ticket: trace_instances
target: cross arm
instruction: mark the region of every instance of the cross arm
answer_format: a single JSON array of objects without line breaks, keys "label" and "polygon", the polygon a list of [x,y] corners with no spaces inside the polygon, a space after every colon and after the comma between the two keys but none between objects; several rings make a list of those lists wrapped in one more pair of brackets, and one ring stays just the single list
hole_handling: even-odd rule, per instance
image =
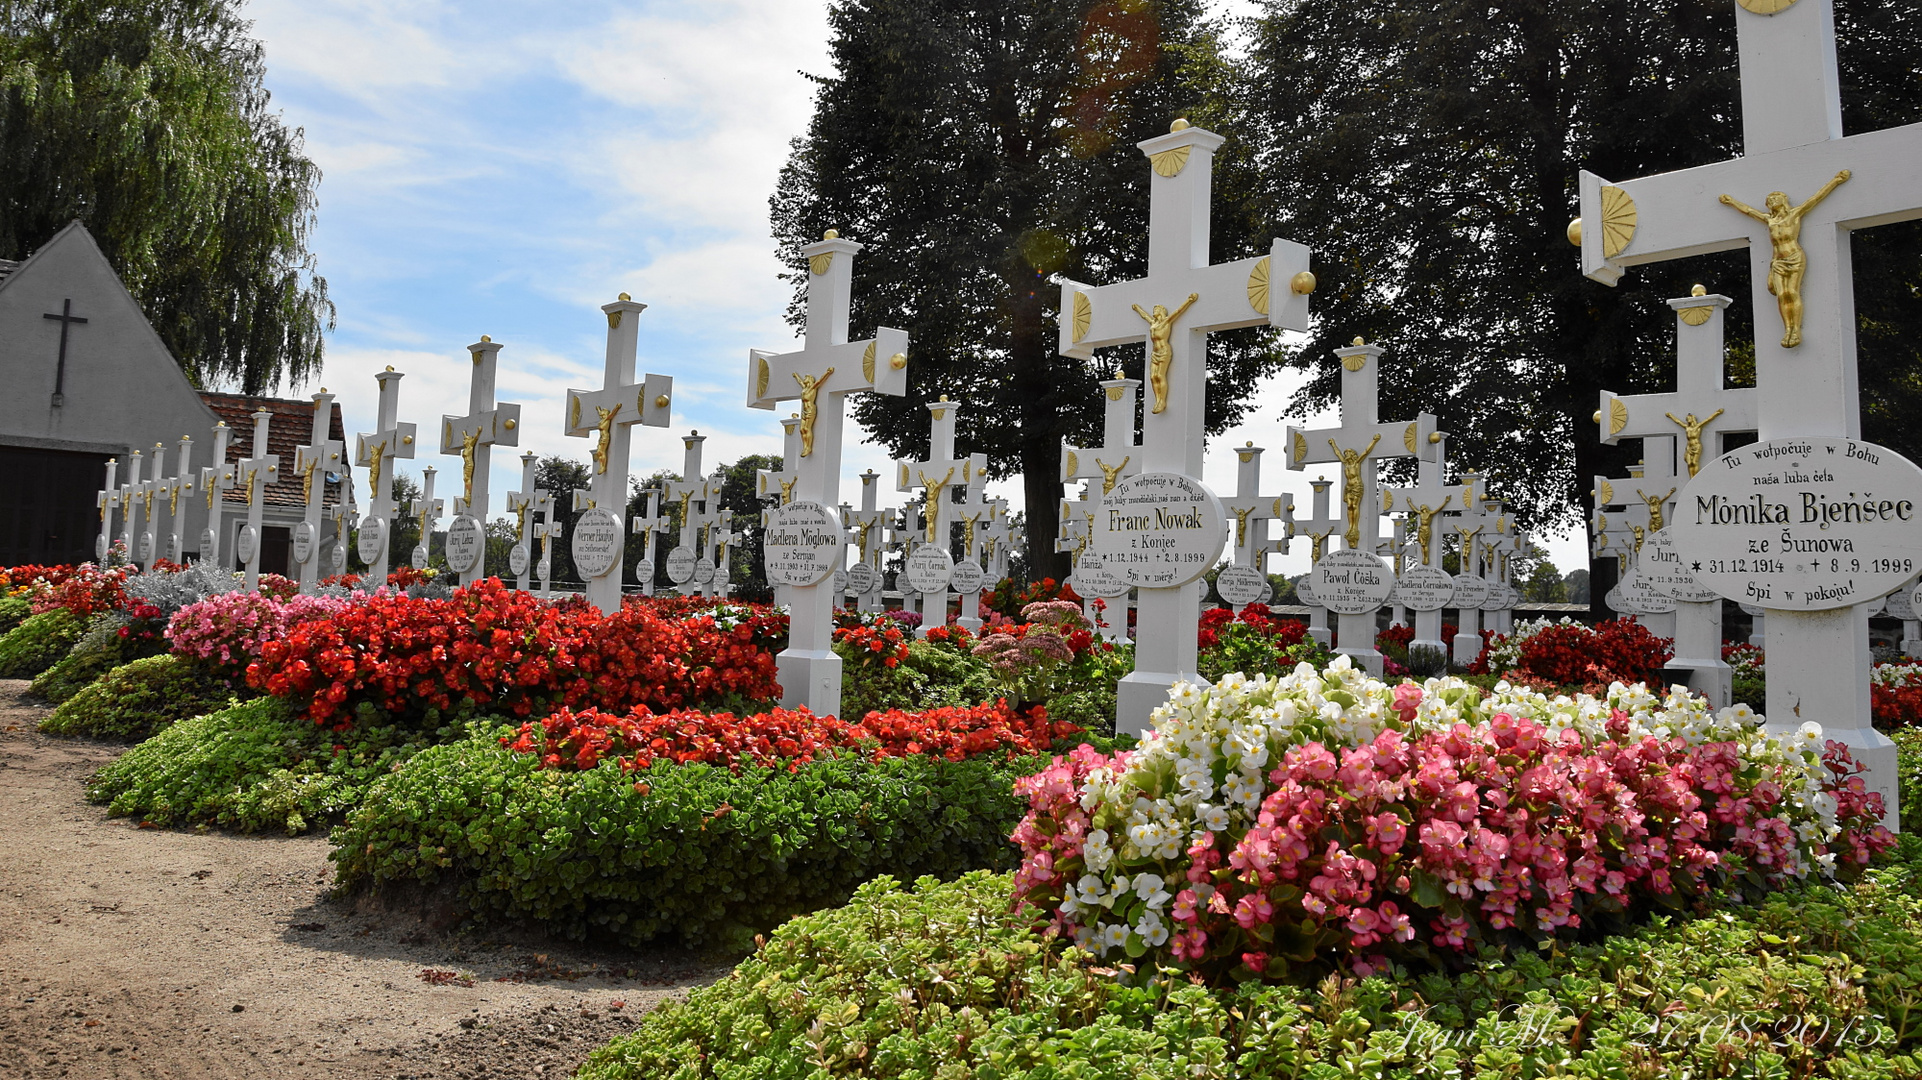
[{"label": "cross arm", "polygon": [[494,408],[468,416],[443,415],[440,454],[457,455],[463,451],[465,438],[470,434],[478,434],[478,445],[518,446],[521,411],[520,403],[498,403]]},{"label": "cross arm", "polygon": [[[1616,445],[1621,439],[1687,435],[1686,421],[1692,412],[1703,429],[1718,432],[1756,430],[1758,425],[1757,391],[1753,388],[1738,388],[1723,391],[1707,400],[1678,392],[1624,396],[1605,390],[1600,392],[1597,422],[1604,445]],[[1705,417],[1720,409],[1720,415],[1710,420]]]},{"label": "cross arm", "polygon": [[897,396],[906,395],[909,336],[907,331],[881,326],[873,338],[829,346],[819,346],[786,353],[750,350],[746,404],[751,408],[773,409],[779,401],[801,398],[804,392],[799,377],[820,378],[823,372],[833,369],[817,391],[835,394],[870,391]]},{"label": "cross arm", "polygon": [[672,376],[646,373],[641,383],[612,387],[596,391],[568,388],[564,434],[571,437],[588,437],[598,433],[600,418],[598,409],[616,410],[613,422],[618,425],[640,424],[650,427],[667,427],[671,417]]},{"label": "cross arm", "polygon": [[415,457],[416,425],[410,422],[400,422],[387,431],[371,434],[362,433],[357,436],[354,465],[367,466],[372,464],[371,451],[375,445],[384,446],[384,456],[390,459],[411,459]]},{"label": "cross arm", "polygon": [[1302,429],[1289,425],[1286,432],[1287,468],[1298,472],[1310,464],[1333,463],[1341,460],[1328,444],[1331,439],[1344,450],[1362,450],[1378,438],[1368,459],[1411,456],[1424,461],[1434,460],[1437,442],[1431,438],[1438,430],[1437,418],[1423,411],[1415,420],[1349,428]]},{"label": "cross arm", "polygon": [[1219,264],[1156,273],[1147,278],[1094,288],[1062,277],[1058,352],[1067,356],[1089,360],[1096,348],[1144,340],[1147,332],[1147,321],[1133,310],[1137,306],[1148,312],[1158,303],[1172,311],[1194,294],[1198,299],[1176,324],[1177,328],[1220,330],[1259,324],[1306,331],[1309,324],[1308,294],[1313,288],[1312,276],[1299,277],[1308,271],[1310,251],[1305,245],[1275,238],[1267,254]]}]

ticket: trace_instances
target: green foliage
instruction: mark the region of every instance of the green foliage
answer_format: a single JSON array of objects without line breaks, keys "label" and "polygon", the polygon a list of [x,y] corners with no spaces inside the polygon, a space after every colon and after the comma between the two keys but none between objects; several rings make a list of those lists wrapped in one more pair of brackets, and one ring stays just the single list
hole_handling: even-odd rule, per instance
[{"label": "green foliage", "polygon": [[94,775],[87,792],[90,801],[108,804],[112,816],[137,816],[158,825],[188,824],[217,826],[245,833],[279,827],[291,836],[338,819],[360,801],[369,784],[419,752],[434,736],[390,727],[358,727],[346,734],[315,727],[277,698],[261,698],[174,724],[132,749]]},{"label": "green foliage", "polygon": [[1766,678],[1761,676],[1734,676],[1732,680],[1732,701],[1746,704],[1756,711],[1766,713]]},{"label": "green foliage", "polygon": [[[1240,70],[1242,128],[1255,139],[1264,189],[1249,201],[1266,229],[1315,249],[1315,326],[1290,363],[1312,376],[1290,411],[1305,416],[1339,400],[1340,368],[1329,355],[1357,334],[1394,344],[1382,367],[1382,415],[1401,417],[1429,408],[1454,436],[1449,450],[1489,474],[1489,493],[1508,501],[1524,523],[1575,519],[1595,475],[1621,475],[1638,450],[1600,445],[1588,420],[1600,389],[1650,393],[1674,386],[1672,299],[1699,283],[1741,299],[1729,309],[1729,351],[1741,352],[1757,331],[1780,334],[1773,303],[1746,304],[1753,284],[1746,252],[1715,254],[1636,267],[1614,289],[1580,277],[1565,235],[1583,168],[1617,181],[1734,158],[1742,152],[1735,20],[1750,17],[1731,3],[1688,0],[1619,5],[1527,1],[1497,6],[1428,0],[1369,0],[1339,5],[1267,0]],[[1913,300],[1922,281],[1922,225],[1905,223],[1858,231],[1853,252],[1865,437],[1914,456],[1919,448],[1914,416],[1922,395],[1922,311]],[[1922,8],[1896,0],[1846,0],[1835,5],[1843,127],[1858,133],[1915,122],[1922,113],[1915,42],[1922,33]],[[1494,356],[1483,345],[1490,336],[1514,344]]]},{"label": "green foliage", "polygon": [[377,783],[332,838],[342,885],[372,887],[411,881],[457,880],[478,915],[532,921],[564,935],[607,934],[632,945],[667,936],[698,944],[734,944],[795,914],[844,901],[860,883],[886,871],[953,876],[969,869],[1011,867],[1018,855],[1006,838],[1026,808],[1011,790],[1014,777],[1045,765],[1047,757],[952,761],[920,755],[871,761],[856,755],[830,757],[786,767],[728,769],[663,761],[631,773],[612,760],[584,772],[539,769],[537,759],[480,737],[428,750]]},{"label": "green foliage", "polygon": [[37,0],[0,5],[0,257],[22,259],[76,217],[84,222],[164,342],[198,384],[228,381],[254,395],[320,368],[323,330],[332,327],[333,309],[307,246],[320,170],[304,156],[300,133],[268,106],[263,52],[234,0]]},{"label": "green foliage", "polygon": [[29,601],[22,597],[0,597],[0,636],[16,627],[31,614],[31,606]]},{"label": "green foliage", "polygon": [[1900,727],[1885,732],[1898,748],[1898,768],[1897,785],[1900,824],[1905,831],[1913,832],[1922,826],[1922,727]]},{"label": "green foliage", "polygon": [[837,642],[834,649],[848,661],[844,666],[842,712],[845,719],[856,720],[870,712],[892,709],[921,710],[954,706],[970,706],[995,700],[1000,694],[988,665],[962,650],[946,645],[917,640],[910,643],[907,658],[895,668],[856,662],[847,643]]},{"label": "green foliage", "polygon": [[1117,644],[1113,651],[1104,651],[1098,647],[1075,659],[1063,682],[1069,688],[1043,703],[1050,719],[1072,723],[1097,736],[1113,735],[1117,705],[1118,681],[1134,670],[1135,646],[1131,643]]},{"label": "green foliage", "polygon": [[171,724],[222,709],[238,697],[251,696],[245,691],[237,692],[194,663],[168,653],[119,665],[63,702],[38,728],[44,733],[139,742]]},{"label": "green foliage", "polygon": [[127,619],[116,612],[94,617],[83,635],[66,655],[35,678],[31,688],[33,693],[55,704],[66,702],[96,680],[118,666],[145,657],[157,655],[166,651],[167,644],[164,638],[157,636],[122,637],[119,631],[129,625]]},{"label": "green foliage", "polygon": [[54,608],[27,618],[0,638],[0,678],[33,678],[50,668],[67,654],[85,633],[86,623],[63,608]]},{"label": "green foliage", "polygon": [[1779,894],[1765,905],[1716,911],[1584,945],[1509,954],[1488,951],[1466,972],[1327,978],[1313,986],[1249,984],[1223,992],[1093,964],[1008,909],[1009,878],[980,872],[946,884],[924,879],[908,892],[886,877],[864,884],[847,907],[794,919],[721,982],[659,1006],[637,1030],[589,1056],[580,1080],[794,1080],[837,1077],[1061,1080],[1065,1078],[1379,1078],[1724,1076],[1851,1078],[1916,1075],[1922,1026],[1922,841],[1905,837],[1900,857],[1849,889],[1815,886]]},{"label": "green foliage", "polygon": [[[956,398],[969,418],[960,452],[985,451],[994,476],[1025,475],[1027,552],[1020,569],[1031,577],[1066,578],[1066,557],[1053,551],[1058,515],[1060,441],[1099,446],[1102,403],[1096,383],[1119,367],[1141,377],[1141,350],[1124,348],[1094,364],[1056,355],[1054,274],[1098,284],[1145,273],[1148,170],[1135,142],[1166,133],[1176,116],[1213,124],[1204,88],[1225,78],[1196,0],[1010,0],[962,5],[923,0],[878,0],[830,7],[832,71],[820,77],[810,129],[795,144],[773,199],[773,229],[798,290],[808,276],[798,251],[832,226],[852,240],[888,240],[859,263],[852,321],[860,334],[879,323],[907,329],[914,343],[906,396],[865,395],[850,404],[852,416],[899,459],[927,456],[927,403],[944,393]],[[1234,422],[1257,378],[1269,368],[1269,331],[1215,335],[1207,357],[1216,388],[1206,404],[1211,431]],[[1213,237],[1216,258],[1266,252],[1268,240],[1244,231],[1241,217],[1217,210]],[[1231,199],[1246,163],[1230,150],[1217,158],[1215,193]]]}]

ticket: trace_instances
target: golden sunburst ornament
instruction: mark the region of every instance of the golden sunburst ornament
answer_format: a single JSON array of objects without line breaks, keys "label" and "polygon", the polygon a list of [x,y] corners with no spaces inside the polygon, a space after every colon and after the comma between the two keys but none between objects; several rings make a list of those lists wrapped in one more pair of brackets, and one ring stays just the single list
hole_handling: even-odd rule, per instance
[{"label": "golden sunburst ornament", "polygon": [[1066,452],[1066,471],[1071,478],[1074,473],[1078,472],[1078,456],[1072,449]]},{"label": "golden sunburst ornament", "polygon": [[1295,431],[1293,436],[1292,456],[1297,463],[1304,462],[1308,451],[1306,439],[1301,432]]},{"label": "golden sunburst ornament", "polygon": [[1406,426],[1404,434],[1404,443],[1410,456],[1418,454],[1417,443],[1417,437],[1419,422],[1412,422]]},{"label": "golden sunburst ornament", "polygon": [[1701,306],[1682,309],[1677,313],[1682,322],[1690,326],[1701,326],[1708,322],[1713,314],[1713,308],[1709,306]]},{"label": "golden sunburst ornament", "polygon": [[1631,242],[1635,233],[1638,219],[1636,206],[1631,196],[1622,188],[1605,184],[1600,190],[1603,236],[1603,253],[1606,258],[1612,258],[1620,254]]},{"label": "golden sunburst ornament", "polygon": [[1106,394],[1109,401],[1120,401],[1124,393],[1126,388],[1120,385],[1106,387]]},{"label": "golden sunburst ornament", "polygon": [[1073,295],[1073,311],[1071,329],[1071,341],[1078,344],[1086,334],[1091,323],[1092,315],[1091,303],[1085,293],[1077,291]]},{"label": "golden sunburst ornament", "polygon": [[1271,266],[1271,257],[1262,257],[1254,266],[1247,281],[1247,294],[1251,309],[1265,316],[1270,313],[1269,294],[1269,286]]},{"label": "golden sunburst ornament", "polygon": [[756,385],[756,398],[765,398],[771,376],[771,371],[769,363],[765,357],[760,357],[758,361],[758,369]]},{"label": "golden sunburst ornament", "polygon": [[1741,7],[1753,13],[1761,15],[1774,15],[1791,7],[1797,0],[1737,0]]},{"label": "golden sunburst ornament", "polygon": [[[1600,481],[1600,499],[1603,505],[1614,504],[1614,495],[1612,484],[1609,480],[1604,479]],[[1605,531],[1605,518],[1602,527]]]},{"label": "golden sunburst ornament", "polygon": [[834,252],[828,251],[809,257],[808,263],[811,273],[817,276],[827,274],[832,262]]},{"label": "golden sunburst ornament", "polygon": [[1173,178],[1181,172],[1189,160],[1192,146],[1183,145],[1151,155],[1151,164],[1154,172],[1165,178]]},{"label": "golden sunburst ornament", "polygon": [[1610,436],[1613,437],[1626,427],[1629,418],[1628,407],[1620,398],[1611,398],[1610,403]]},{"label": "golden sunburst ornament", "polygon": [[569,428],[578,428],[581,423],[581,401],[579,396],[570,394]]},{"label": "golden sunburst ornament", "polygon": [[878,339],[869,341],[864,351],[862,361],[862,370],[864,379],[871,384],[874,382]]},{"label": "golden sunburst ornament", "polygon": [[1360,372],[1367,364],[1367,353],[1355,353],[1341,356],[1342,365],[1350,372]]}]

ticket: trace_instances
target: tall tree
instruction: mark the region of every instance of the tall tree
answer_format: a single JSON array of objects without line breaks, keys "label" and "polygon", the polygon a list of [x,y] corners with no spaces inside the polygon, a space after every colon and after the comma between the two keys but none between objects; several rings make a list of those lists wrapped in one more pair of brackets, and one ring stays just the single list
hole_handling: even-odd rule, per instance
[{"label": "tall tree", "polygon": [[[1211,81],[1223,72],[1198,0],[843,0],[830,8],[832,74],[818,77],[815,112],[807,133],[797,140],[772,202],[772,221],[798,289],[790,321],[801,320],[799,248],[830,228],[869,246],[855,266],[854,326],[899,325],[912,334],[909,394],[902,398],[860,394],[852,415],[898,457],[926,455],[929,402],[944,393],[964,406],[956,452],[986,452],[992,476],[1023,474],[1030,572],[1063,577],[1066,558],[1055,553],[1060,441],[1099,438],[1098,382],[1120,369],[1139,376],[1142,350],[1123,348],[1091,365],[1056,355],[1057,274],[1097,284],[1145,273],[1146,161],[1135,146],[1182,116],[1218,129]],[[1239,418],[1245,393],[1272,363],[1271,338],[1252,329],[1211,339],[1209,422],[1217,430]],[[1261,243],[1239,227],[1253,215],[1229,214],[1214,233],[1215,259],[1253,254]],[[1247,187],[1230,153],[1217,171],[1217,189]]]},{"label": "tall tree", "polygon": [[231,0],[0,0],[0,257],[20,259],[74,218],[85,223],[163,340],[197,384],[230,384],[248,395],[317,373],[334,310],[308,247],[320,170],[303,155],[302,134],[269,110],[262,50]]},{"label": "tall tree", "polygon": [[[1289,361],[1314,376],[1293,405],[1305,414],[1339,399],[1338,373],[1328,351],[1359,333],[1389,349],[1381,383],[1389,416],[1427,408],[1440,415],[1458,461],[1480,468],[1526,524],[1575,521],[1593,475],[1636,461],[1636,447],[1603,448],[1591,418],[1601,388],[1638,393],[1673,388],[1673,314],[1664,301],[1699,283],[1739,299],[1730,312],[1731,369],[1753,371],[1749,272],[1743,251],[1634,268],[1615,289],[1582,278],[1564,230],[1575,209],[1578,170],[1625,179],[1725,159],[1742,150],[1732,0],[1656,0],[1635,5],[1582,0],[1364,0],[1339,6],[1290,0],[1264,0],[1266,13],[1254,23],[1241,100],[1246,128],[1263,136],[1257,157],[1267,191],[1249,204],[1266,226],[1316,249],[1316,328]],[[1922,404],[1922,229],[1913,223],[1857,233],[1855,256],[1866,436],[1914,455],[1922,451],[1922,432],[1901,418]],[[1856,132],[1922,121],[1922,12],[1906,0],[1837,0],[1845,126]]]}]

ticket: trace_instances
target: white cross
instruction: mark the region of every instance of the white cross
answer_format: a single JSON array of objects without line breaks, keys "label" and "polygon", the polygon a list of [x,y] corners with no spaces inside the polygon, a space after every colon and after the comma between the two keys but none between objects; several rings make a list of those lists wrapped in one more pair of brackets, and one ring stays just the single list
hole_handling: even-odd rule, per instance
[{"label": "white cross", "polygon": [[127,557],[130,562],[137,562],[137,539],[144,527],[143,506],[143,494],[148,488],[148,482],[143,475],[145,459],[144,451],[130,446],[128,454],[128,480],[121,485],[120,492],[123,520],[123,542],[127,550]]},{"label": "white cross", "polygon": [[162,475],[164,466],[165,450],[164,444],[156,442],[149,460],[149,476],[141,487],[147,527],[139,539],[139,546],[144,549],[144,557],[139,560],[149,568],[161,554],[158,544],[159,515],[156,509],[156,499],[166,493],[166,481]]},{"label": "white cross", "polygon": [[632,531],[640,540],[640,555],[636,565],[636,575],[644,595],[653,596],[655,591],[653,567],[655,534],[665,530],[667,520],[662,511],[662,492],[656,488],[649,488],[642,492],[644,513],[631,518],[629,524]]},{"label": "white cross", "polygon": [[302,478],[305,505],[303,521],[311,539],[308,559],[298,565],[297,573],[301,592],[311,594],[317,586],[322,559],[321,528],[328,474],[340,469],[344,452],[343,442],[329,438],[334,397],[323,388],[312,397],[315,404],[309,443],[296,448],[295,474]]},{"label": "white cross", "polygon": [[[467,347],[472,361],[468,415],[459,417],[443,415],[440,453],[462,457],[463,479],[462,494],[453,501],[453,514],[477,518],[484,529],[488,509],[492,446],[519,446],[520,404],[495,402],[497,357],[502,345],[483,334],[479,342]],[[487,575],[484,556],[459,578],[462,585],[472,584]]]},{"label": "white cross", "polygon": [[[1377,540],[1374,554],[1390,564],[1398,584],[1405,569],[1405,558],[1412,544],[1406,530],[1406,520],[1397,516],[1392,522],[1392,533]],[[1391,606],[1390,626],[1406,625],[1406,607],[1397,594]]]},{"label": "white cross", "polygon": [[1011,524],[1008,515],[1008,499],[998,498],[991,501],[993,510],[985,531],[984,548],[989,581],[997,583],[1007,577],[1011,548],[1019,542],[1018,534]]},{"label": "white cross", "polygon": [[[982,561],[986,524],[994,514],[993,501],[985,498],[986,471],[984,466],[975,470],[972,479],[964,486],[962,499],[953,511],[962,532],[962,560],[983,568],[983,582],[987,581]],[[960,610],[956,619],[957,624],[972,632],[978,630],[982,623],[979,613],[980,589],[960,591]]]},{"label": "white cross", "polygon": [[107,552],[112,542],[112,520],[115,508],[119,502],[119,495],[116,483],[119,463],[117,458],[110,458],[105,466],[105,485],[97,494],[96,505],[100,512],[100,531],[95,550],[97,564],[104,565],[107,560]]},{"label": "white cross", "polygon": [[[1826,436],[1859,437],[1860,412],[1850,252],[1852,230],[1922,217],[1922,124],[1843,136],[1832,0],[1801,0],[1767,15],[1741,7],[1735,11],[1743,109],[1744,155],[1726,162],[1612,184],[1584,170],[1579,181],[1584,226],[1570,231],[1582,248],[1582,271],[1612,285],[1627,266],[1749,246],[1756,333],[1757,426],[1760,440]],[[1819,721],[1867,766],[1869,787],[1884,794],[1888,826],[1896,827],[1895,747],[1871,726],[1868,628],[1853,607],[1810,612],[1772,612],[1767,621],[1770,661],[1767,715],[1773,730],[1788,730],[1807,720]]]},{"label": "white cross", "polygon": [[689,435],[683,437],[684,447],[684,464],[679,479],[668,481],[665,489],[668,504],[679,504],[679,530],[675,550],[686,548],[691,553],[695,544],[696,512],[692,505],[695,501],[706,499],[707,481],[702,472],[702,446],[706,437],[699,435],[698,430],[691,430]]},{"label": "white cross", "polygon": [[185,524],[188,513],[181,510],[181,498],[191,496],[194,490],[194,475],[191,465],[191,436],[183,435],[179,442],[175,474],[163,481],[163,493],[168,499],[170,531],[166,557],[177,563],[184,563]]},{"label": "white cross", "polygon": [[1061,479],[1064,484],[1083,479],[1099,479],[1104,495],[1121,479],[1138,474],[1142,467],[1142,447],[1135,439],[1136,417],[1140,401],[1141,380],[1113,379],[1099,382],[1105,399],[1103,445],[1095,448],[1076,447],[1063,440],[1061,448]]},{"label": "white cross", "polygon": [[726,528],[730,516],[721,503],[726,480],[725,472],[718,468],[707,479],[696,517],[697,533],[697,554],[700,560],[714,568],[715,574],[705,583],[696,580],[698,594],[705,596],[725,595],[726,581],[724,571],[719,562],[719,547],[733,539],[732,531]]},{"label": "white cross", "polygon": [[[620,512],[626,505],[632,424],[667,427],[671,413],[672,377],[649,373],[636,384],[638,314],[647,307],[621,292],[618,300],[602,307],[608,322],[603,388],[597,391],[567,390],[566,436],[599,438],[592,451],[590,482],[592,504],[613,514],[614,530],[624,531]],[[607,614],[620,608],[624,558],[616,558],[606,574],[586,580],[586,598]]]},{"label": "white cross", "polygon": [[[782,464],[779,468],[757,470],[757,498],[772,500],[772,504],[761,511],[760,524],[764,533],[771,527],[775,510],[794,501],[794,492],[799,483],[798,467],[800,452],[800,417],[797,413],[780,421],[784,431]],[[790,605],[793,599],[792,588],[783,584],[773,584],[772,589],[776,605]]]},{"label": "white cross", "polygon": [[263,408],[252,414],[254,421],[252,455],[236,463],[236,470],[241,479],[239,486],[246,490],[247,526],[253,534],[252,549],[244,560],[246,589],[253,590],[258,584],[261,538],[266,486],[279,480],[279,455],[268,453],[271,413]]},{"label": "white cross", "polygon": [[379,387],[376,432],[359,434],[356,441],[355,464],[370,467],[368,517],[379,522],[376,526],[384,534],[377,558],[371,564],[364,584],[371,589],[386,585],[392,542],[399,510],[392,491],[395,460],[414,458],[416,451],[415,424],[397,422],[398,384],[403,375],[389,366],[376,376]]},{"label": "white cross", "polygon": [[358,508],[352,500],[351,485],[343,478],[339,499],[326,515],[334,527],[333,547],[329,553],[327,564],[330,573],[322,576],[333,576],[344,572],[347,564],[351,530],[358,519]]},{"label": "white cross", "polygon": [[[1209,265],[1212,159],[1224,137],[1177,119],[1168,133],[1137,144],[1151,164],[1147,278],[1094,288],[1063,279],[1059,319],[1059,352],[1089,360],[1096,348],[1147,341],[1150,403],[1143,421],[1142,471],[1175,473],[1198,480],[1202,473],[1206,419],[1206,336],[1211,332],[1260,324],[1304,331],[1308,326],[1308,294],[1315,287],[1306,246],[1276,239],[1266,255]],[[1150,714],[1178,679],[1193,677],[1197,660],[1193,621],[1204,584],[1196,580],[1176,589],[1140,589],[1136,669],[1120,685],[1117,731],[1133,734],[1147,730]]]},{"label": "white cross", "polygon": [[445,500],[434,497],[437,470],[430,465],[422,468],[422,483],[420,495],[412,502],[410,510],[419,520],[419,540],[410,558],[416,569],[425,569],[431,558],[431,539],[435,523],[445,508]]},{"label": "white cross", "polygon": [[[1252,568],[1266,575],[1265,558],[1270,553],[1288,554],[1294,533],[1294,507],[1292,494],[1264,495],[1260,492],[1261,455],[1266,451],[1249,441],[1243,447],[1234,449],[1238,459],[1236,496],[1221,500],[1230,520],[1229,542],[1234,564]],[[1268,523],[1279,521],[1284,527],[1281,537],[1271,536]]]},{"label": "white cross", "polygon": [[539,595],[546,597],[551,595],[552,545],[564,534],[564,526],[555,516],[555,506],[551,493],[540,491],[532,507],[541,519],[534,525],[532,532],[539,545],[539,556],[535,568],[540,584]]},{"label": "white cross", "polygon": [[[1391,487],[1380,489],[1383,512],[1402,512],[1407,523],[1404,551],[1418,552],[1420,564],[1440,570],[1444,558],[1443,543],[1448,531],[1447,518],[1470,504],[1474,496],[1472,489],[1463,485],[1448,486],[1446,482],[1446,433],[1437,431],[1428,437],[1435,449],[1432,460],[1419,460],[1416,486],[1404,488]],[[1415,613],[1415,636],[1410,643],[1410,650],[1418,647],[1445,653],[1450,646],[1441,640],[1442,609]]]},{"label": "white cross", "polygon": [[[1450,518],[1448,522],[1455,532],[1459,565],[1458,577],[1482,578],[1482,540],[1495,531],[1500,515],[1489,510],[1490,500],[1477,494],[1469,499],[1470,507]],[[1484,646],[1480,635],[1480,607],[1457,603],[1457,633],[1452,643],[1455,663],[1471,664]],[[1463,487],[1475,492],[1482,491],[1482,476],[1473,470],[1459,476]]]},{"label": "white cross", "polygon": [[[965,490],[983,477],[987,463],[984,453],[956,456],[954,445],[959,406],[944,395],[938,401],[927,403],[930,416],[930,457],[921,461],[898,461],[898,491],[908,492],[920,487],[925,496],[922,511],[925,531],[921,542],[949,550],[956,509],[948,495],[951,490]],[[918,594],[918,609],[923,618],[917,634],[924,638],[934,627],[945,624],[949,592],[944,589],[936,592]]]},{"label": "white cross", "polygon": [[537,456],[531,451],[521,455],[523,470],[520,490],[508,493],[506,503],[509,513],[515,516],[517,527],[515,548],[523,550],[527,571],[517,575],[517,589],[528,592],[534,561],[529,543],[531,538],[529,529],[535,510],[535,502],[538,497],[545,496],[547,492],[537,487]]},{"label": "white cross", "polygon": [[850,542],[854,545],[857,560],[875,569],[875,588],[857,598],[857,609],[863,611],[879,610],[881,606],[882,582],[881,574],[886,525],[897,513],[894,508],[878,509],[878,473],[870,470],[861,474],[861,507],[847,515],[850,532]]},{"label": "white cross", "polygon": [[231,431],[222,420],[214,425],[214,440],[210,465],[199,468],[197,490],[203,497],[208,517],[208,524],[200,540],[200,559],[225,568],[221,558],[221,546],[223,531],[224,492],[232,487],[235,477],[233,465],[226,460]]},{"label": "white cross", "polygon": [[[1331,480],[1318,476],[1310,483],[1313,490],[1311,498],[1312,515],[1305,520],[1297,519],[1292,522],[1291,529],[1294,537],[1308,539],[1310,546],[1311,566],[1302,580],[1307,580],[1313,576],[1315,569],[1328,549],[1328,540],[1339,533],[1343,523],[1342,518],[1331,513],[1330,498]],[[1308,603],[1310,614],[1309,635],[1326,647],[1331,644],[1333,637],[1326,621],[1328,609],[1316,603]]]}]

